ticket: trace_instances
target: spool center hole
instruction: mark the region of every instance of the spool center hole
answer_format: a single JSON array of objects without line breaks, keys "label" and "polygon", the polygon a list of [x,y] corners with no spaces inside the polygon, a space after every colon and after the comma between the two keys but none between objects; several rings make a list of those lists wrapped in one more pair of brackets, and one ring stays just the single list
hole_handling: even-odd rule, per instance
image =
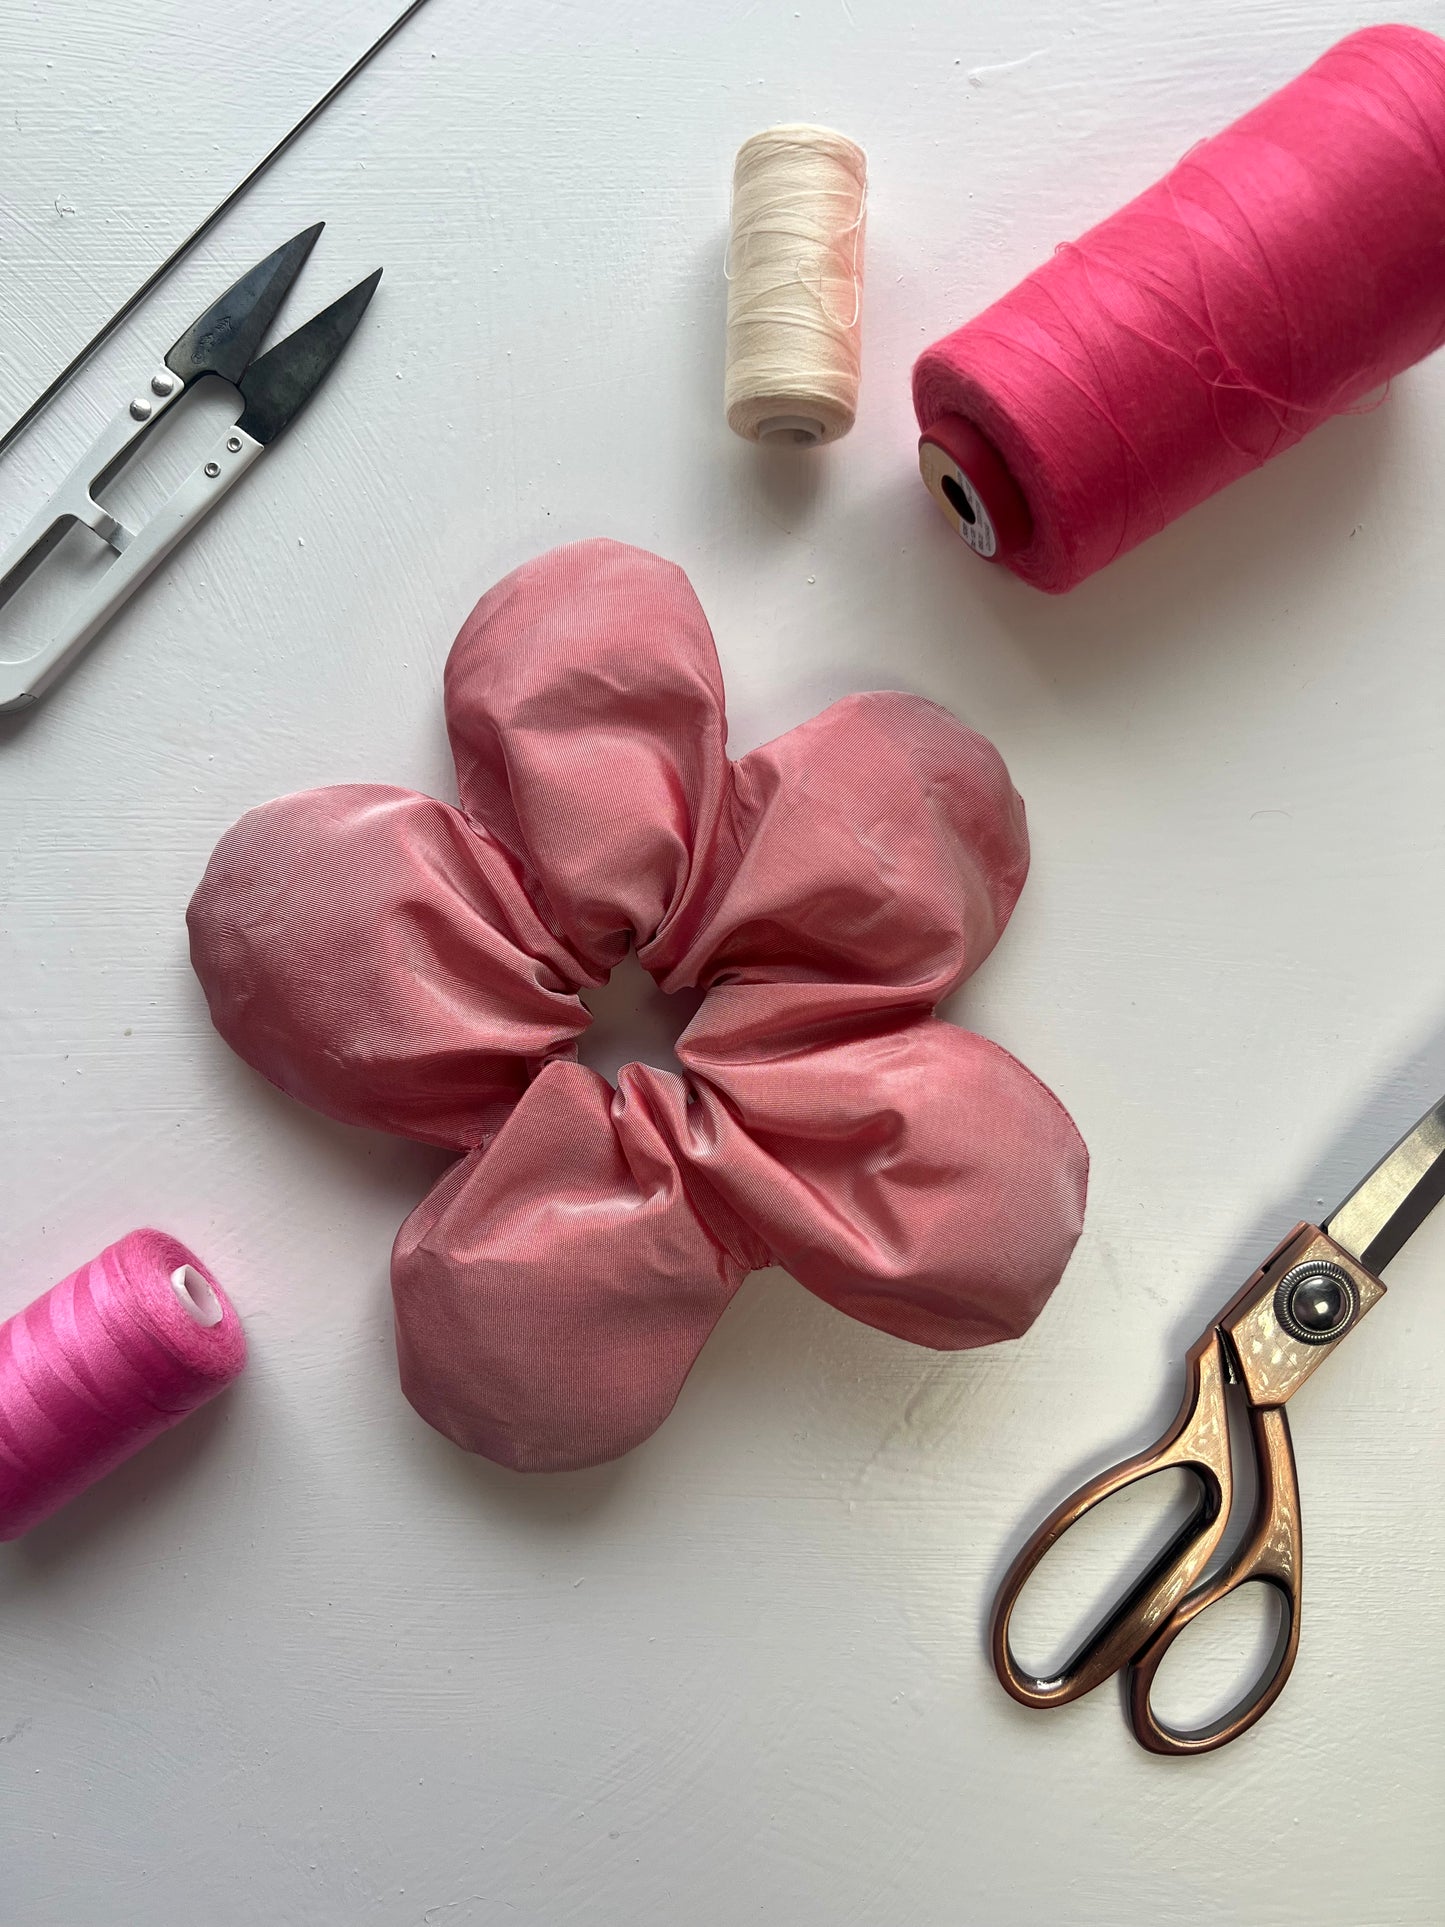
[{"label": "spool center hole", "polygon": [[973,526],[977,520],[977,515],[965,491],[956,478],[945,473],[941,478],[940,485],[946,500],[957,515],[969,526]]},{"label": "spool center hole", "polygon": [[192,1265],[182,1265],[170,1277],[171,1286],[186,1313],[196,1323],[205,1328],[219,1324],[224,1315],[223,1308],[208,1280]]}]

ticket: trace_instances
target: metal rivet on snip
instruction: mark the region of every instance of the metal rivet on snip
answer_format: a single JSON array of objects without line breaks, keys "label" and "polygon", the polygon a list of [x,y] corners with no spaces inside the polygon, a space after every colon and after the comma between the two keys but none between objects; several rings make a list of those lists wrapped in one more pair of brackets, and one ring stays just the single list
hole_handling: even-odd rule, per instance
[{"label": "metal rivet on snip", "polygon": [[132,418],[138,421],[145,421],[150,417],[153,411],[152,404],[149,400],[143,397],[137,397],[131,401],[129,411]]},{"label": "metal rivet on snip", "polygon": [[220,475],[220,466],[218,462],[211,460],[204,465],[204,474],[211,479]]},{"label": "metal rivet on snip", "polygon": [[227,438],[226,446],[229,452],[235,453],[240,451],[242,445],[239,437],[234,435]]},{"label": "metal rivet on snip", "polygon": [[150,384],[153,391],[157,396],[167,397],[173,393],[176,385],[175,378],[168,374],[161,372],[153,376]]}]

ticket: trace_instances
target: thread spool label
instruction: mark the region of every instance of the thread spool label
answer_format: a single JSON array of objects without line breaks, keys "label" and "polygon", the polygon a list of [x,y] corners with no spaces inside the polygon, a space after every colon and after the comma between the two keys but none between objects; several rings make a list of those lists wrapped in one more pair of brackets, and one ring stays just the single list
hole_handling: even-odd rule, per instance
[{"label": "thread spool label", "polygon": [[999,549],[997,532],[987,507],[965,471],[935,442],[924,440],[920,450],[920,467],[925,483],[955,530],[973,550],[985,559],[992,559]]}]

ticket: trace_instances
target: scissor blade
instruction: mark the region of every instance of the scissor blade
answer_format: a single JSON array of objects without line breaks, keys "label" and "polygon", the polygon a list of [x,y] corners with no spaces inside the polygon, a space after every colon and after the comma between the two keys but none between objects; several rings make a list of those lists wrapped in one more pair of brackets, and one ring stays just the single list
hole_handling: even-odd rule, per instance
[{"label": "scissor blade", "polygon": [[216,374],[236,387],[266,334],[284,298],[302,268],[325,223],[317,223],[278,248],[239,279],[189,327],[166,354],[166,363],[187,385],[206,374]]},{"label": "scissor blade", "polygon": [[236,426],[264,445],[274,440],[308,401],[331,368],[353,332],[373,294],[383,271],[378,269],[252,364],[238,384],[247,406]]},{"label": "scissor blade", "polygon": [[1445,1195],[1445,1100],[1440,1099],[1361,1182],[1321,1228],[1371,1272],[1379,1273],[1394,1257]]}]

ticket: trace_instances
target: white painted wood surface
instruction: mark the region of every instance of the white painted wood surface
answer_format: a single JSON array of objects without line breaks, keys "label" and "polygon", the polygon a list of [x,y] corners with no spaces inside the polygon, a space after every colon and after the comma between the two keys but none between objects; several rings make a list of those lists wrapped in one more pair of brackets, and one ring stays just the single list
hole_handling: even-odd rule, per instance
[{"label": "white painted wood surface", "polygon": [[[1295,1680],[1256,1733],[1207,1760],[1160,1764],[1132,1746],[1112,1691],[1051,1717],[1013,1707],[988,1672],[980,1634],[1000,1564],[1050,1497],[1157,1426],[1199,1323],[1297,1215],[1325,1206],[1445,1084],[1444,361],[1406,375],[1379,412],[1338,422],[1063,601],[1045,600],[965,554],[916,481],[906,375],[914,353],[1354,25],[1395,12],[1372,1],[801,0],[787,5],[436,1],[134,322],[0,471],[0,538],[16,529],[151,356],[232,275],[307,220],[330,222],[290,311],[299,317],[381,261],[387,278],[348,359],[307,416],[29,722],[0,732],[4,1312],[141,1220],[176,1229],[218,1269],[246,1316],[254,1362],[238,1389],[0,1558],[0,1918],[7,1927],[453,1927],[453,1923],[986,1927],[1423,1927],[1442,1918],[1445,1223],[1430,1224],[1392,1271],[1389,1300],[1293,1407],[1306,1512],[1306,1628]],[[853,689],[898,683],[945,701],[1000,744],[1030,805],[1036,868],[1013,931],[954,1013],[1016,1049],[1074,1109],[1096,1160],[1088,1229],[1062,1289],[1022,1344],[939,1358],[862,1330],[773,1273],[744,1288],[658,1438],[612,1469],[527,1482],[460,1455],[413,1416],[395,1386],[385,1273],[390,1237],[437,1167],[429,1153],[327,1124],[262,1087],[213,1037],[184,955],[183,908],[217,835],[243,808],[288,788],[370,777],[448,792],[438,687],[447,643],[476,595],[506,568],[556,541],[601,532],[653,546],[687,566],[715,625],[742,749]],[[385,21],[385,0],[319,9],[296,0],[2,0],[0,414],[9,415]],[[731,154],[750,131],[799,116],[834,122],[869,147],[872,169],[863,407],[853,436],[826,455],[766,458],[728,435],[721,410],[722,262]],[[618,993],[599,1061],[637,1029]]]}]

